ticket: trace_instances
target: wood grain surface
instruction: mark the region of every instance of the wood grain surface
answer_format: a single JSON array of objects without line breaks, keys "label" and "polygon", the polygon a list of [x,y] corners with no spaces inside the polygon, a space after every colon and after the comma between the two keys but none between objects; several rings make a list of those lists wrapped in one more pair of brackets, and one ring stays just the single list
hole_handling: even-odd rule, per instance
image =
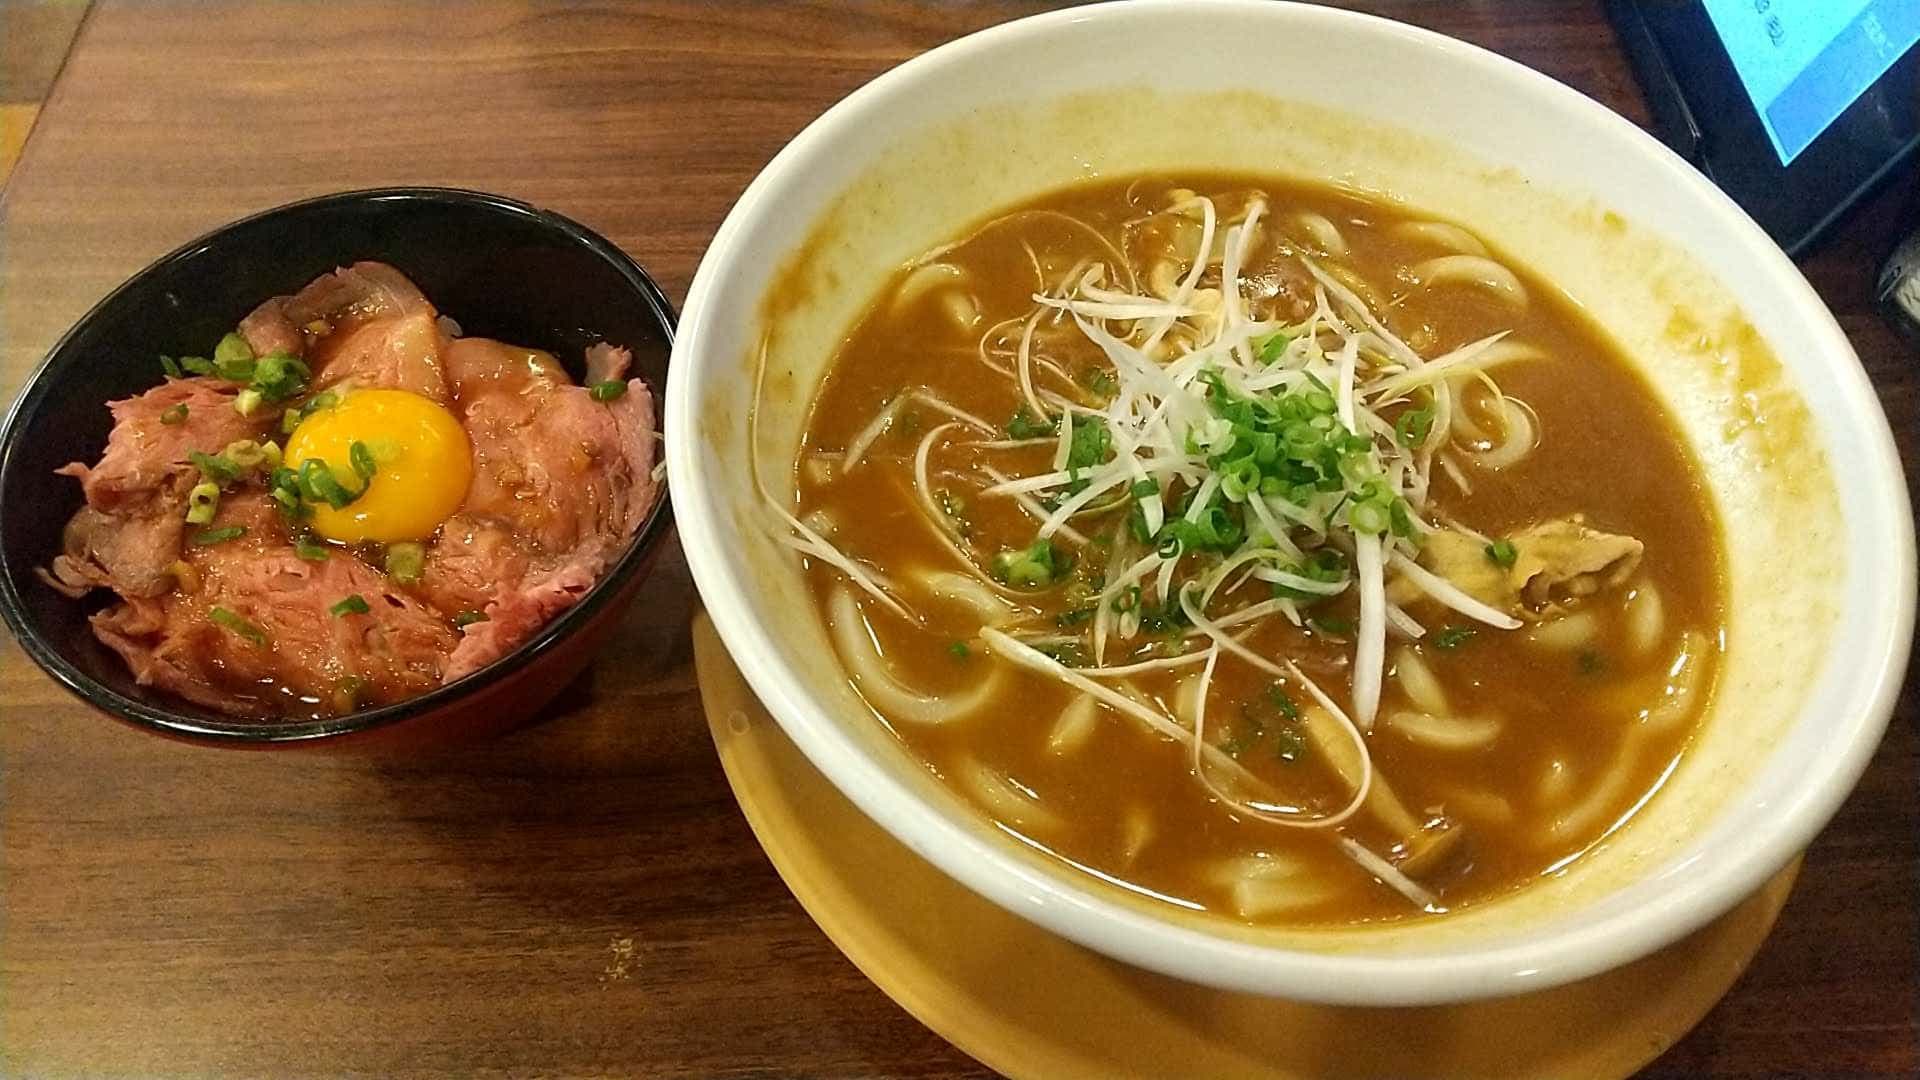
[{"label": "wood grain surface", "polygon": [[[489,745],[396,763],[208,751],[169,744],[116,727],[68,699],[8,640],[0,642],[0,1065],[19,1076],[982,1076],[984,1071],[887,1002],[813,927],[769,868],[734,806],[701,720],[686,628],[695,597],[678,553],[665,556],[609,651],[537,726]],[[315,4],[287,2],[192,6],[103,1],[90,14],[0,205],[0,400],[8,400],[47,347],[100,296],[155,256],[230,218],[305,195],[368,185],[426,183],[478,187],[552,206],[602,231],[649,266],[677,301],[720,218],[754,173],[815,114],[875,74],[942,41],[1037,8],[1029,4]],[[1727,1000],[1645,1075],[1654,1077],[1911,1076],[1920,1071],[1916,944],[1920,939],[1920,701],[1912,688],[1858,790],[1815,846],[1776,933]],[[1382,1],[1355,6],[1449,32],[1537,67],[1640,121],[1646,113],[1596,0]],[[1920,474],[1920,349],[1898,342],[1868,308],[1871,272],[1893,237],[1909,192],[1886,190],[1805,264],[1854,340],[1893,420],[1910,476]]]}]

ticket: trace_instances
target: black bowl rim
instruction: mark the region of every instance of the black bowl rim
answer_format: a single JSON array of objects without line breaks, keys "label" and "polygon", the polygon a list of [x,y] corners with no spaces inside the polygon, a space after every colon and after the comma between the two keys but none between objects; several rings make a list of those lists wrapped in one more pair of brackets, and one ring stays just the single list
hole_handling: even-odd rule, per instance
[{"label": "black bowl rim", "polygon": [[[257,745],[304,742],[385,728],[426,715],[500,681],[530,661],[551,651],[568,635],[591,620],[645,566],[652,548],[672,529],[671,501],[662,490],[652,511],[623,554],[588,593],[513,651],[462,679],[395,704],[317,720],[279,721],[219,721],[184,715],[127,696],[95,680],[51,647],[28,619],[12,573],[0,573],[0,614],[30,657],[55,680],[84,701],[123,720],[168,735],[212,745]],[[47,371],[76,335],[140,281],[168,264],[187,258],[228,231],[281,214],[353,202],[433,202],[467,204],[530,219],[582,245],[613,267],[644,299],[663,332],[670,354],[676,331],[675,309],[649,273],[633,258],[594,231],[558,213],[503,196],[453,187],[404,186],[350,190],[294,201],[223,224],[150,263],[96,303],[49,350],[25,382],[0,427],[0,475],[7,473],[23,416],[55,389]],[[665,386],[652,388],[663,399]]]}]

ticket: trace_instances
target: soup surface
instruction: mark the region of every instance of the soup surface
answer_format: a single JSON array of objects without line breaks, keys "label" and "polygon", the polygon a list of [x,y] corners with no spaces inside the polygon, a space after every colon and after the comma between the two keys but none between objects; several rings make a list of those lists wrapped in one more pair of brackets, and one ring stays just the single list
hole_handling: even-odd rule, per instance
[{"label": "soup surface", "polygon": [[1263,177],[1197,175],[1087,183],[1012,209],[904,267],[845,340],[817,397],[795,466],[798,503],[787,522],[853,685],[912,752],[998,824],[1052,855],[1150,898],[1258,923],[1358,922],[1458,909],[1557,871],[1650,798],[1684,746],[1717,671],[1723,601],[1715,521],[1690,456],[1646,386],[1566,299],[1459,228],[1321,187]]}]

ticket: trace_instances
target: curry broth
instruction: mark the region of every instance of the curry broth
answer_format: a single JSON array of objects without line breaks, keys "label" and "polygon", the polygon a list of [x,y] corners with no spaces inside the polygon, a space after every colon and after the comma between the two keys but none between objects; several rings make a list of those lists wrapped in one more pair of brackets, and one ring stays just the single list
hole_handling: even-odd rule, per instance
[{"label": "curry broth", "polygon": [[[1383,725],[1366,738],[1379,775],[1418,819],[1460,826],[1459,843],[1422,879],[1448,910],[1498,895],[1566,863],[1650,795],[1683,748],[1717,664],[1723,595],[1715,519],[1689,453],[1648,389],[1571,303],[1520,267],[1509,266],[1532,297],[1522,312],[1482,288],[1420,288],[1408,268],[1444,251],[1401,210],[1325,188],[1263,177],[1181,176],[1179,185],[1213,196],[1225,218],[1256,189],[1268,197],[1268,224],[1240,278],[1298,316],[1311,305],[1312,285],[1293,256],[1315,244],[1296,216],[1305,210],[1334,223],[1351,253],[1339,259],[1391,329],[1428,358],[1502,329],[1547,357],[1500,367],[1499,388],[1537,413],[1539,444],[1514,466],[1467,469],[1470,494],[1435,470],[1431,505],[1490,536],[1568,514],[1646,544],[1633,579],[1578,604],[1598,629],[1576,648],[1554,647],[1535,630],[1480,627],[1426,599],[1405,606],[1428,632],[1418,645],[1390,638],[1381,715],[1411,706],[1394,667],[1403,647],[1422,659],[1444,689],[1450,714],[1500,723],[1492,745],[1464,751],[1418,745]],[[1078,694],[1050,677],[1013,666],[979,645],[980,616],[907,585],[923,623],[918,628],[857,591],[864,629],[898,680],[930,696],[958,696],[998,679],[991,703],[952,723],[927,725],[878,714],[918,757],[1006,828],[1065,860],[1149,896],[1257,922],[1338,923],[1403,917],[1420,911],[1343,854],[1328,831],[1289,828],[1243,815],[1194,779],[1189,749],[1109,709],[1071,750],[1049,745],[1063,711]],[[1143,179],[1078,185],[1002,215],[938,256],[963,270],[978,317],[967,329],[952,287],[903,296],[911,273],[904,269],[845,339],[816,398],[797,463],[798,514],[823,524],[840,550],[903,582],[919,570],[960,568],[914,495],[914,453],[931,430],[954,423],[930,448],[929,475],[976,559],[1032,541],[1036,521],[1010,497],[980,495],[985,464],[1017,477],[1049,469],[1052,445],[970,450],[953,416],[915,401],[901,405],[853,471],[836,468],[839,455],[902,391],[927,387],[956,408],[1003,425],[1023,401],[1017,386],[981,360],[981,334],[1032,309],[1032,293],[1071,268],[1151,248],[1173,181]],[[1291,806],[1322,813],[1345,802],[1348,790],[1289,714],[1308,701],[1305,690],[1223,655],[1207,698],[1207,735]],[[1292,659],[1337,700],[1347,700],[1353,590],[1319,605],[1305,627],[1269,618],[1244,643],[1265,657]],[[1044,354],[1084,387],[1098,388],[1104,357],[1090,342],[1051,333]],[[1197,666],[1133,675],[1131,686],[1192,726],[1182,688]],[[1625,609],[1647,588],[1656,590],[1665,620],[1651,649],[1634,650]],[[1336,830],[1379,853],[1406,856],[1406,838],[1366,811]],[[1108,562],[1098,539],[1125,527],[1124,509],[1072,519],[1091,544],[1075,549],[1087,574]],[[1018,597],[1027,624],[1041,627],[1083,610],[1059,586]],[[1651,722],[1686,649],[1694,688],[1683,723]],[[1282,878],[1294,898],[1269,910],[1234,891],[1250,872]],[[1163,636],[1110,645],[1105,664],[1167,655]],[[808,578],[823,603],[847,581],[838,569],[810,560]],[[983,771],[1007,782],[1001,798],[968,780]],[[1224,608],[1256,596],[1252,582],[1221,595]]]}]

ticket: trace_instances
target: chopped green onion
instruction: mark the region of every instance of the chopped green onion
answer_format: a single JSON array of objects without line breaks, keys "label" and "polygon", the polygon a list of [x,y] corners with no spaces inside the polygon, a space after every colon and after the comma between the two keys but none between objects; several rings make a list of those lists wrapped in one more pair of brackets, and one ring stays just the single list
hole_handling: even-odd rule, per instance
[{"label": "chopped green onion", "polygon": [[312,501],[324,501],[334,509],[341,509],[353,502],[361,492],[348,490],[339,482],[326,462],[319,458],[308,458],[302,462],[298,475],[298,482],[301,493]]},{"label": "chopped green onion", "polygon": [[1438,649],[1450,651],[1463,645],[1477,635],[1477,631],[1470,627],[1450,624],[1433,633],[1432,644]]},{"label": "chopped green onion", "polygon": [[402,542],[389,545],[386,552],[384,563],[387,574],[403,585],[418,582],[424,569],[424,546],[414,542]]},{"label": "chopped green onion", "polygon": [[248,532],[246,526],[234,525],[216,529],[204,530],[194,535],[192,542],[197,546],[209,546],[240,538]]},{"label": "chopped green onion", "polygon": [[1157,479],[1149,477],[1142,480],[1136,481],[1129,489],[1130,495],[1136,499],[1143,499],[1159,493],[1161,489]]},{"label": "chopped green onion", "polygon": [[607,402],[617,399],[627,392],[627,384],[622,380],[605,380],[593,384],[589,389],[589,394],[592,399],[599,402]]},{"label": "chopped green onion", "polygon": [[378,470],[373,454],[364,442],[356,440],[351,443],[349,453],[352,468],[362,481],[370,481]]},{"label": "chopped green onion", "polygon": [[244,338],[237,333],[229,333],[220,340],[214,351],[213,368],[222,378],[237,382],[247,382],[253,377],[255,366],[254,353]]},{"label": "chopped green onion", "polygon": [[1057,422],[1049,418],[1035,418],[1023,403],[1014,413],[1007,426],[1007,432],[1010,438],[1021,440],[1039,438],[1057,433]]},{"label": "chopped green onion", "polygon": [[1091,367],[1082,372],[1079,381],[1088,391],[1100,398],[1111,398],[1117,389],[1118,383],[1113,373],[1103,368]]},{"label": "chopped green onion", "polygon": [[1358,532],[1376,535],[1387,531],[1391,523],[1390,509],[1375,502],[1356,502],[1349,505],[1347,512],[1347,519],[1350,526]]},{"label": "chopped green onion", "polygon": [[1491,542],[1485,546],[1485,552],[1488,559],[1495,564],[1503,568],[1510,568],[1515,565],[1518,555],[1517,547],[1511,540],[1503,538]]},{"label": "chopped green onion", "polygon": [[204,480],[223,486],[232,482],[239,477],[240,470],[236,464],[223,456],[211,455],[195,450],[188,453],[188,459],[200,472]]},{"label": "chopped green onion", "polygon": [[178,362],[168,355],[162,354],[159,358],[164,374],[173,378],[184,378],[184,372]]},{"label": "chopped green onion", "polygon": [[300,359],[284,353],[275,353],[259,359],[250,377],[249,388],[259,393],[265,400],[278,403],[305,391],[310,372],[308,366]]},{"label": "chopped green onion", "polygon": [[267,635],[257,626],[226,608],[215,606],[208,611],[208,618],[213,622],[257,645],[265,645],[268,640]]},{"label": "chopped green onion", "polygon": [[1268,687],[1267,694],[1268,699],[1285,718],[1292,721],[1299,721],[1301,714],[1298,706],[1285,690],[1283,684],[1275,683]]},{"label": "chopped green onion", "polygon": [[236,412],[245,417],[251,417],[257,412],[263,401],[263,396],[260,391],[250,388],[241,391],[234,399],[233,407]]},{"label": "chopped green onion", "polygon": [[1257,340],[1255,344],[1256,356],[1260,363],[1269,365],[1280,360],[1293,339],[1284,332],[1277,332]]},{"label": "chopped green onion", "polygon": [[301,499],[301,489],[296,471],[279,464],[270,471],[268,482],[269,494],[284,517],[291,521],[298,521],[310,512],[310,508]]},{"label": "chopped green onion", "polygon": [[1423,407],[1404,411],[1396,420],[1394,426],[1396,437],[1401,446],[1411,448],[1423,444],[1431,431],[1434,420],[1434,413],[1431,407]]},{"label": "chopped green onion", "polygon": [[995,556],[992,563],[993,576],[999,581],[1017,588],[1032,589],[1043,588],[1053,584],[1058,576],[1063,575],[1069,567],[1066,561],[1057,553],[1049,540],[1040,539],[1027,549],[1004,549]]},{"label": "chopped green onion", "polygon": [[342,617],[348,614],[369,614],[370,608],[364,597],[357,593],[347,596],[329,607],[329,613],[335,617]]},{"label": "chopped green onion", "polygon": [[220,498],[220,487],[209,480],[193,486],[188,495],[188,508],[186,512],[186,521],[191,524],[202,525],[212,522],[217,510]]},{"label": "chopped green onion", "polygon": [[178,358],[177,363],[185,372],[195,375],[213,375],[215,370],[213,363],[206,358],[194,356]]},{"label": "chopped green onion", "polygon": [[1081,469],[1093,467],[1106,461],[1111,449],[1111,435],[1104,420],[1099,417],[1080,416],[1073,421],[1067,465],[1068,469]]},{"label": "chopped green onion", "polygon": [[303,560],[316,562],[325,561],[329,558],[328,549],[323,545],[316,542],[309,536],[303,533],[294,540],[294,549],[296,556]]},{"label": "chopped green onion", "polygon": [[268,456],[259,442],[249,439],[230,442],[222,451],[220,456],[242,470],[255,468],[266,462]]},{"label": "chopped green onion", "polygon": [[1317,616],[1309,620],[1312,626],[1328,634],[1338,636],[1346,636],[1352,634],[1354,627],[1353,620],[1345,617],[1325,616]]},{"label": "chopped green onion", "polygon": [[956,640],[950,644],[948,650],[951,655],[958,659],[964,660],[970,657],[971,651],[967,643],[963,641]]},{"label": "chopped green onion", "polygon": [[184,402],[179,402],[162,411],[159,417],[160,422],[164,425],[178,425],[185,422],[189,414],[189,406]]},{"label": "chopped green onion", "polygon": [[1088,621],[1094,617],[1098,610],[1096,605],[1088,605],[1059,613],[1055,618],[1056,625],[1065,628],[1071,627]]},{"label": "chopped green onion", "polygon": [[322,391],[311,398],[297,409],[289,408],[283,413],[282,424],[282,432],[289,435],[308,417],[320,410],[337,404],[340,395],[333,391]]},{"label": "chopped green onion", "polygon": [[452,620],[455,628],[462,628],[477,623],[489,621],[488,617],[484,612],[475,610],[463,610],[455,615]]}]

